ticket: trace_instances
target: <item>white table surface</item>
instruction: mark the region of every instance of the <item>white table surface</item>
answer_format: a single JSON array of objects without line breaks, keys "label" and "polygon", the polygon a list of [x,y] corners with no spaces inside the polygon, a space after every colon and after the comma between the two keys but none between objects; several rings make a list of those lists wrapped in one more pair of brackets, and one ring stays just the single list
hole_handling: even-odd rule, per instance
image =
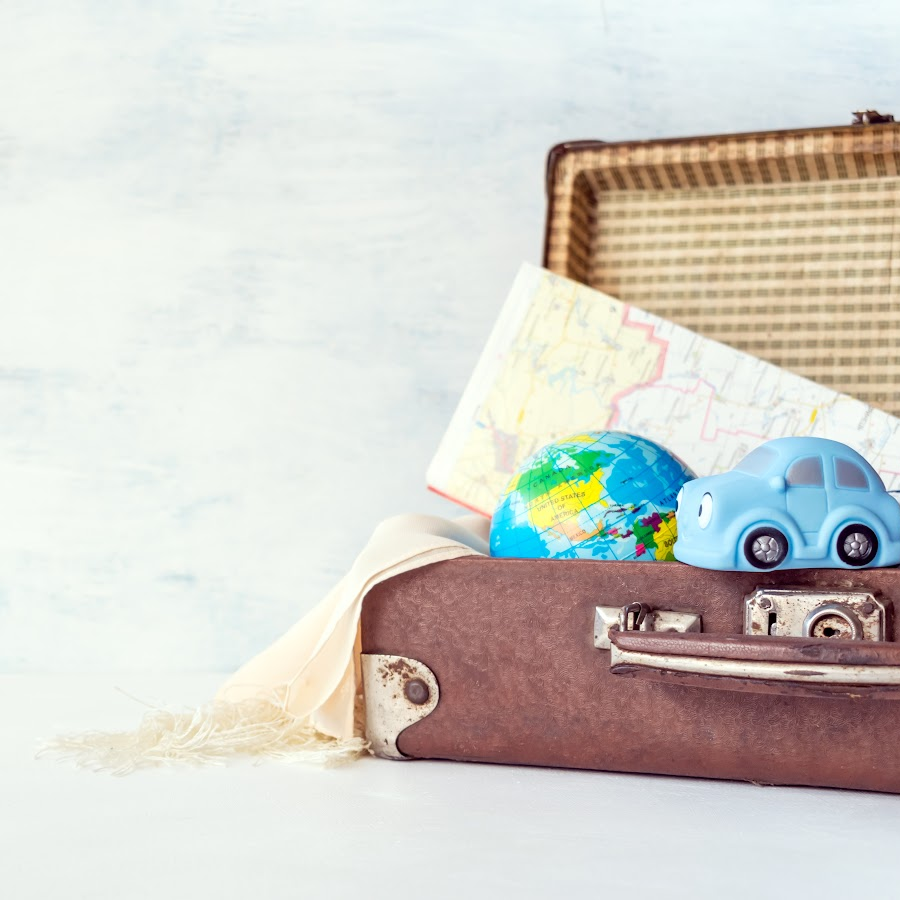
[{"label": "white table surface", "polygon": [[834,790],[789,789],[697,780],[436,762],[396,763],[368,758],[330,770],[276,763],[143,771],[121,778],[75,769],[68,763],[33,758],[36,737],[95,727],[128,727],[137,721],[143,709],[113,686],[147,701],[176,707],[206,700],[222,676],[122,675],[0,677],[3,740],[0,744],[0,895],[11,900],[73,898],[262,898],[333,897],[414,898],[507,897],[745,898],[778,897],[860,898],[896,896],[898,879],[895,847],[900,839],[900,798]]}]

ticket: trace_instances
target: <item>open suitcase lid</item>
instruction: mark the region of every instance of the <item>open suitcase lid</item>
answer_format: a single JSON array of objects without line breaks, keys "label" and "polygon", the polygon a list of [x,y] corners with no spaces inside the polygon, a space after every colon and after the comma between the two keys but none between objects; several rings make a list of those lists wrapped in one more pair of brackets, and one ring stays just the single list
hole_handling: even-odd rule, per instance
[{"label": "open suitcase lid", "polygon": [[614,143],[583,141],[563,143],[550,150],[547,174],[548,208],[543,262],[547,268],[898,415],[900,411],[900,241],[900,123],[875,113],[859,113],[851,126]]}]

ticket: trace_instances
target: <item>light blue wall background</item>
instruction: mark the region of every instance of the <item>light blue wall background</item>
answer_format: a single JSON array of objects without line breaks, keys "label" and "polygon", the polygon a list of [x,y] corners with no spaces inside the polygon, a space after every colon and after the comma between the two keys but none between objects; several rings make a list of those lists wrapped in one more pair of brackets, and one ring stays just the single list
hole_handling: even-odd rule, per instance
[{"label": "light blue wall background", "polygon": [[900,112],[900,79],[895,58],[900,9],[895,3],[524,2],[108,3],[2,3],[0,18],[0,670],[229,669],[268,643],[316,601],[348,565],[379,518],[401,511],[453,512],[424,489],[424,472],[518,264],[541,257],[544,152],[556,141],[586,137],[621,139],[844,123],[858,107]]}]

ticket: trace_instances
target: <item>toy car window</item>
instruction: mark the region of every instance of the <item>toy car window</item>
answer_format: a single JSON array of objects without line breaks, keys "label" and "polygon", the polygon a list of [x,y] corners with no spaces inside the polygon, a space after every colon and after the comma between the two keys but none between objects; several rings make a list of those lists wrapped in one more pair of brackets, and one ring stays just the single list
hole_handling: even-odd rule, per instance
[{"label": "toy car window", "polygon": [[824,486],[822,461],[820,457],[808,457],[795,461],[789,468],[786,475],[786,482],[788,486]]},{"label": "toy car window", "polygon": [[868,488],[868,482],[865,472],[856,464],[848,460],[837,458],[835,460],[835,475],[836,485],[841,488],[862,489]]},{"label": "toy car window", "polygon": [[735,467],[736,470],[746,473],[756,475],[764,474],[777,456],[775,452],[769,448],[762,446],[752,451],[742,460]]}]

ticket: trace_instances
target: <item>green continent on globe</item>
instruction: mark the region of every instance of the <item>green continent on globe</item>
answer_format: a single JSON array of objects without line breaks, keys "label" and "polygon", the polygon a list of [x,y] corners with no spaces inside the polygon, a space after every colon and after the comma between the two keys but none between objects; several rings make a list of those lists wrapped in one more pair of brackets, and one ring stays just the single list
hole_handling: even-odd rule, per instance
[{"label": "green continent on globe", "polygon": [[[571,477],[570,467],[560,468],[557,464],[560,455],[549,452],[550,448],[545,448],[540,454],[539,468],[534,466],[513,476],[507,490],[519,490],[526,501],[548,495],[557,487],[568,484]],[[602,467],[615,459],[612,454],[604,450],[595,450],[574,445],[571,449],[567,448],[565,452],[572,467],[585,472],[602,472]]]},{"label": "green continent on globe", "polygon": [[673,550],[676,534],[674,502],[682,485],[695,476],[683,463],[659,445],[644,438],[617,432],[591,432],[552,443],[528,459],[514,474],[497,507],[491,524],[491,555],[510,557],[588,558],[613,559],[674,559]]}]

